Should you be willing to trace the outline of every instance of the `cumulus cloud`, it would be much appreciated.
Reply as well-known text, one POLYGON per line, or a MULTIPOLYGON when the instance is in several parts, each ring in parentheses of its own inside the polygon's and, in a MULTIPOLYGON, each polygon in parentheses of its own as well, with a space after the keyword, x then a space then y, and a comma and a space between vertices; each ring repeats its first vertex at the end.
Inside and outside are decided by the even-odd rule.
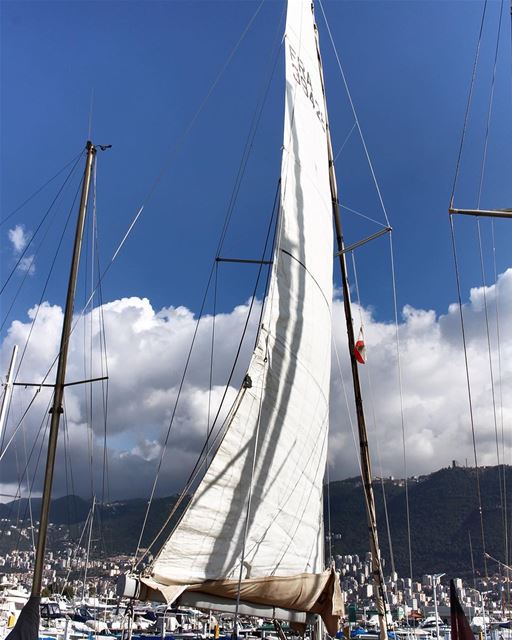
POLYGON ((13 229, 9 229, 8 234, 9 239, 13 246, 14 252, 19 255, 25 248, 30 238, 31 237, 27 234, 23 225, 17 225, 13 229))
MULTIPOLYGON (((360 370, 374 462, 374 473, 403 477, 402 419, 406 442, 408 475, 428 473, 455 460, 474 465, 471 421, 458 305, 451 305, 446 313, 438 317, 432 310, 415 309, 406 305, 398 329, 398 350, 394 324, 375 322, 368 310, 362 310, 368 351, 368 362, 360 370), (402 381, 402 403, 400 403, 399 362, 402 381), (376 410, 374 421, 372 407, 376 410)), ((502 454, 502 424, 507 425, 512 413, 512 396, 510 392, 512 333, 508 319, 511 313, 512 273, 510 269, 499 277, 496 284, 486 288, 491 350, 489 355, 483 299, 484 288, 472 289, 469 300, 463 307, 475 432, 477 444, 478 465, 497 464, 496 433, 501 462, 510 462, 511 441, 507 438, 505 460, 502 454), (497 304, 499 315, 499 341, 496 319, 497 304)), ((345 406, 339 372, 332 388, 332 416, 339 416, 339 425, 333 424, 334 432, 331 437, 331 464, 333 468, 355 471, 355 465, 347 459, 346 450, 350 436, 343 432, 351 413, 345 406)), ((348 363, 346 356, 341 367, 346 387, 350 385, 348 363)), ((339 337, 336 348, 343 354, 347 349, 339 337)), ((341 309, 336 305, 337 323, 341 322, 341 309)))
MULTIPOLYGON (((55 485, 60 494, 70 490, 72 472, 76 492, 87 495, 90 491, 92 466, 96 490, 104 484, 103 445, 105 426, 108 440, 108 484, 114 497, 146 496, 153 481, 160 453, 165 446, 166 464, 162 466, 159 494, 178 490, 192 469, 205 442, 207 432, 218 410, 220 425, 233 399, 248 362, 261 306, 257 304, 254 309, 238 366, 235 370, 231 386, 225 391, 225 384, 241 338, 249 307, 245 304, 215 318, 216 345, 210 392, 210 348, 213 317, 207 317, 202 321, 183 385, 182 378, 196 324, 193 313, 183 307, 168 307, 155 312, 148 299, 126 298, 108 303, 86 315, 76 326, 70 343, 67 373, 68 382, 104 377, 108 373, 108 410, 106 418, 103 409, 107 393, 106 383, 99 381, 85 387, 80 385, 67 387, 65 398, 66 436, 61 438, 60 459, 68 462, 57 467, 55 485), (100 315, 103 322, 106 344, 100 329, 100 315), (180 385, 180 401, 173 416, 180 385), (84 356, 84 344, 91 345, 84 356), (106 346, 107 360, 102 357, 106 346)), ((1 349, 1 371, 6 371, 13 344, 25 345, 34 323, 27 350, 16 379, 26 382, 52 381, 55 376, 55 360, 58 352, 63 315, 61 307, 45 303, 28 311, 28 322, 16 321, 12 323, 1 349)), ((25 438, 36 448, 30 466, 32 471, 41 439, 35 436, 44 426, 50 400, 50 390, 44 387, 39 390, 16 388, 18 399, 13 401, 6 439, 13 432, 29 401, 36 396, 25 422, 25 438)), ((0 470, 0 483, 15 481, 17 460, 14 451, 4 457, 0 470)), ((22 445, 21 428, 16 441, 19 455, 22 445)), ((39 486, 42 470, 39 469, 35 487, 39 486)))
MULTIPOLYGON (((218 424, 222 423, 245 372, 253 345, 261 304, 254 309, 239 360, 225 397, 225 386, 243 330, 249 307, 243 303, 229 312, 202 320, 184 383, 182 378, 197 320, 191 311, 181 306, 154 310, 148 299, 133 297, 107 303, 78 322, 71 341, 67 379, 71 382, 108 375, 108 413, 102 412, 107 390, 105 381, 68 387, 60 455, 55 484, 58 494, 71 490, 71 476, 75 491, 84 495, 108 485, 110 498, 148 496, 162 451, 166 452, 157 490, 160 495, 180 490, 194 466, 216 412, 221 408, 218 424), (210 393, 210 344, 214 320, 216 340, 210 393), (108 469, 103 469, 103 446, 106 428, 108 469), (104 335, 100 329, 100 316, 104 324, 104 335), (175 405, 181 385, 180 402, 175 405), (101 354, 108 353, 106 364, 101 354)), ((452 459, 473 464, 471 426, 458 307, 452 304, 443 315, 405 305, 398 328, 398 345, 395 325, 375 320, 370 309, 354 309, 354 319, 362 315, 368 359, 360 369, 375 474, 403 476, 402 424, 405 433, 408 475, 425 473, 450 464, 452 459), (399 362, 402 384, 402 399, 400 403, 399 362)), ((512 375, 512 331, 509 320, 512 314, 512 270, 508 270, 486 289, 492 352, 488 352, 482 288, 472 289, 464 310, 475 431, 479 464, 497 464, 496 431, 501 452, 501 428, 512 415, 512 394, 509 382, 512 375), (500 318, 498 351, 496 304, 500 318), (490 367, 494 381, 495 412, 490 367)), ((342 304, 339 299, 334 302, 333 324, 336 329, 333 349, 331 395, 331 426, 329 458, 331 480, 358 474, 358 451, 350 425, 355 422, 342 304)), ((54 379, 55 371, 47 372, 57 353, 63 312, 59 307, 47 303, 29 310, 29 321, 13 321, 1 347, 1 367, 5 373, 13 344, 25 345, 32 320, 36 321, 17 380, 29 382, 54 379)), ((20 429, 15 439, 16 450, 2 460, 0 482, 14 487, 21 463, 34 445, 34 453, 28 465, 33 472, 44 429, 50 395, 48 388, 41 388, 25 421, 25 433, 20 429)), ((13 400, 6 438, 10 437, 35 390, 17 388, 17 399, 13 400)), ((510 443, 507 439, 505 463, 510 456, 510 443)))
MULTIPOLYGON (((16 225, 13 229, 9 229, 8 233, 8 237, 12 245, 15 257, 19 257, 26 248, 31 238, 31 234, 25 230, 24 225, 16 225)), ((35 254, 31 254, 20 257, 17 267, 18 270, 30 276, 34 275, 36 267, 35 266, 35 254)))
POLYGON ((20 261, 17 267, 20 271, 28 273, 31 277, 35 272, 35 257, 32 253, 32 255, 24 256, 20 261))

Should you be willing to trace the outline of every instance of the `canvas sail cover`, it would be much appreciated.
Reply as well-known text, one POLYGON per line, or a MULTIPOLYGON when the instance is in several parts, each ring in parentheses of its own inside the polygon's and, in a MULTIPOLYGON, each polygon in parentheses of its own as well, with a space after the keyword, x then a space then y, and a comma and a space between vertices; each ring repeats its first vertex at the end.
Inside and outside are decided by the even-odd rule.
POLYGON ((311 0, 289 0, 285 37, 286 61, 285 119, 281 176, 280 214, 271 277, 257 344, 248 369, 251 386, 243 385, 222 441, 185 514, 155 560, 146 586, 162 585, 168 601, 185 589, 219 589, 224 596, 226 585, 238 581, 242 563, 242 590, 247 587, 253 600, 270 591, 269 581, 287 579, 289 593, 293 575, 297 577, 301 601, 274 603, 286 607, 314 607, 314 598, 327 589, 341 594, 331 571, 323 574, 322 489, 327 447, 330 373, 333 244, 332 233, 332 206, 329 182, 325 112, 311 0), (257 584, 263 585, 257 595, 257 584))

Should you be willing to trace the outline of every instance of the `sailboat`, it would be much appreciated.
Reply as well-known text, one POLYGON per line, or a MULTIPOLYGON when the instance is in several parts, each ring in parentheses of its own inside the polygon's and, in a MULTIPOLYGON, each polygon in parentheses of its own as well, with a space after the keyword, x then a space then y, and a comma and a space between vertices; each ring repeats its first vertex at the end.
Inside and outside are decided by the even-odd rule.
MULTIPOLYGON (((336 633, 343 606, 339 578, 332 566, 324 570, 322 491, 328 441, 333 277, 333 215, 341 267, 356 399, 361 402, 342 236, 317 30, 310 0, 289 1, 284 41, 286 85, 280 202, 270 281, 255 347, 245 378, 229 413, 223 438, 181 519, 157 555, 149 570, 141 576, 121 576, 118 595, 230 612, 246 614, 307 625, 320 615, 330 636, 336 633)), ((386 637, 382 582, 367 443, 363 432, 361 449, 365 474, 374 573, 380 587, 376 598, 381 618, 381 637, 386 637)), ((365 429, 362 407, 357 410, 360 431, 365 429)))
POLYGON ((135 591, 125 591, 141 598, 174 602, 214 609, 221 607, 257 615, 306 623, 306 614, 321 614, 329 632, 334 635, 342 608, 340 582, 333 568, 324 571, 322 511, 322 490, 328 438, 333 260, 332 208, 325 106, 314 21, 310 1, 293 1, 289 3, 285 37, 286 57, 285 117, 281 179, 280 211, 270 282, 256 345, 244 381, 229 416, 225 435, 181 520, 157 556, 149 576, 141 576, 135 591))
MULTIPOLYGON (((235 613, 235 634, 237 616, 243 614, 288 621, 303 628, 321 618, 329 635, 335 635, 343 608, 339 578, 333 566, 325 569, 322 496, 328 444, 333 280, 333 256, 340 258, 349 349, 354 383, 374 577, 381 638, 386 638, 382 572, 375 522, 375 514, 368 449, 361 399, 333 157, 329 130, 317 29, 310 0, 289 0, 285 36, 285 108, 279 215, 269 283, 255 347, 244 379, 226 420, 222 439, 179 522, 149 568, 141 575, 120 576, 119 595, 235 613), (333 238, 333 216, 337 245, 335 254, 333 238)), ((40 581, 9 640, 36 639, 40 581)), ((61 411, 57 393, 53 412, 61 411)), ((51 482, 44 494, 49 505, 51 482)))

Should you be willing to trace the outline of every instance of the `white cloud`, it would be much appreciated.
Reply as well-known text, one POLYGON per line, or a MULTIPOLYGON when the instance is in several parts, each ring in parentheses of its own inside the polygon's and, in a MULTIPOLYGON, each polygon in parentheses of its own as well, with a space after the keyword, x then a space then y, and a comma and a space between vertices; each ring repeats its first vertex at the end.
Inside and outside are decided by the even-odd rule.
POLYGON ((30 276, 34 275, 36 270, 35 259, 35 255, 33 254, 23 256, 21 259, 19 257, 26 248, 31 238, 31 234, 25 230, 24 225, 16 225, 13 229, 9 229, 8 234, 8 238, 12 244, 14 256, 19 259, 17 266, 18 270, 30 276))
POLYGON ((34 275, 35 271, 35 255, 30 255, 23 257, 20 261, 18 265, 18 270, 23 272, 27 272, 30 276, 34 275))
MULTIPOLYGON (((155 312, 147 299, 126 298, 105 304, 102 309, 108 352, 108 392, 109 474, 112 493, 118 497, 146 494, 152 483, 161 449, 165 441, 196 321, 192 313, 183 307, 171 307, 155 312)), ((221 403, 227 376, 239 342, 248 306, 240 305, 230 313, 218 315, 215 320, 217 343, 211 395, 208 389, 212 317, 205 318, 198 333, 186 380, 167 444, 166 459, 169 464, 161 473, 161 494, 177 490, 192 468, 204 443, 208 425, 221 403)), ((76 489, 87 494, 90 484, 89 462, 92 457, 97 487, 102 474, 104 419, 102 409, 102 382, 95 382, 91 387, 72 386, 67 388, 65 409, 71 449, 67 453, 72 466, 76 489), (92 393, 92 444, 87 419, 92 393)), ((49 363, 54 362, 58 351, 63 314, 59 307, 45 303, 28 311, 29 319, 35 323, 18 379, 28 382, 39 382, 47 377, 49 363)), ((95 310, 78 323, 70 343, 67 380, 71 382, 106 375, 101 365, 102 339, 99 324, 99 309, 95 310), (88 352, 84 362, 83 350, 84 340, 90 345, 92 335, 92 368, 88 352)), ((1 348, 1 367, 5 372, 13 344, 24 345, 30 332, 30 322, 14 321, 1 348)), ((29 442, 35 442, 35 434, 48 407, 50 391, 42 388, 26 421, 29 442)), ((256 305, 242 352, 241 364, 235 374, 234 384, 238 385, 247 365, 260 306, 256 305)), ((9 429, 11 434, 34 390, 17 388, 18 401, 13 404, 9 429)), ((0 481, 6 482, 15 475, 14 456, 5 456, 0 481)), ((57 468, 56 491, 66 491, 65 464, 57 468)), ((228 391, 225 402, 227 409, 236 392, 234 385, 228 391)), ((55 377, 55 367, 47 380, 55 377)), ((222 410, 219 424, 226 413, 222 410)))
MULTIPOLYGON (((170 307, 155 311, 148 300, 134 297, 106 303, 102 308, 108 356, 108 457, 110 493, 114 497, 147 496, 166 437, 196 321, 191 311, 183 307, 170 307)), ((451 463, 452 459, 473 464, 471 429, 458 308, 452 304, 445 315, 405 306, 398 329, 403 393, 403 417, 407 449, 407 470, 409 475, 429 472, 451 463)), ((212 317, 206 317, 200 328, 172 428, 166 446, 158 492, 165 495, 182 487, 205 441, 207 427, 220 404, 230 367, 237 349, 248 308, 245 304, 215 318, 216 343, 212 393, 208 392, 212 317)), ((394 324, 376 321, 369 309, 362 309, 368 360, 360 369, 375 474, 403 476, 402 425, 394 324)), ((501 442, 501 406, 497 406, 497 422, 495 426, 482 289, 473 289, 464 309, 475 426, 479 464, 496 464, 495 428, 501 442)), ((90 389, 74 385, 66 390, 66 413, 69 436, 68 467, 73 469, 75 490, 87 494, 90 483, 90 461, 92 456, 96 487, 102 483, 103 441, 105 422, 102 412, 102 383, 96 381, 90 389), (88 418, 92 396, 92 422, 88 418), (92 424, 93 438, 87 424, 92 424)), ((334 325, 337 329, 336 344, 350 405, 347 410, 335 356, 331 392, 330 479, 358 474, 358 451, 350 431, 349 416, 353 416, 351 385, 342 306, 338 299, 334 305, 334 325)), ((512 269, 486 290, 492 350, 491 358, 497 403, 501 398, 504 424, 512 417, 512 327, 512 269), (499 305, 501 360, 501 372, 498 367, 496 324, 496 300, 499 305)), ((18 380, 30 382, 42 380, 58 349, 63 310, 47 303, 29 310, 29 319, 37 319, 18 380)), ((100 356, 103 347, 97 308, 78 325, 70 345, 67 381, 76 381, 106 375, 100 356), (92 344, 93 367, 83 353, 83 343, 92 344)), ((246 370, 261 307, 258 303, 254 311, 239 362, 223 407, 226 411, 246 370)), ((13 344, 24 345, 30 329, 30 322, 13 321, 1 348, 1 368, 5 372, 13 344)), ((26 421, 27 442, 32 443, 50 398, 49 389, 42 389, 26 421)), ((20 389, 13 405, 8 429, 11 433, 33 391, 20 389)), ((10 485, 16 477, 14 455, 5 457, 0 481, 10 485)), ((57 467, 56 490, 65 493, 65 464, 57 467)), ((511 444, 507 439, 505 462, 510 462, 511 444)), ((18 438, 18 454, 23 442, 18 438)))
MULTIPOLYGON (((139 457, 148 462, 151 461, 156 461, 160 458, 162 446, 158 442, 154 440, 150 441, 146 440, 142 440, 142 441, 128 453, 136 457, 139 457)), ((124 457, 122 453, 120 457, 124 457)))
MULTIPOLYGON (((474 461, 471 438, 471 423, 458 306, 451 305, 447 314, 436 317, 434 312, 405 307, 398 330, 403 398, 403 413, 409 474, 425 473, 450 464, 452 459, 473 465, 474 461)), ((496 445, 496 429, 501 454, 501 407, 498 400, 502 396, 504 425, 512 412, 512 396, 509 383, 512 373, 512 332, 510 328, 512 283, 512 269, 498 277, 498 282, 486 290, 490 332, 491 358, 488 350, 482 289, 472 289, 469 302, 464 305, 464 315, 478 460, 478 464, 497 464, 496 445), (496 319, 496 299, 499 305, 501 368, 500 378, 496 319), (496 427, 494 416, 490 365, 493 371, 496 406, 496 427)), ((368 363, 360 368, 374 462, 374 472, 403 477, 402 418, 401 414, 397 348, 394 325, 377 322, 365 311, 366 342, 368 347, 368 363), (372 419, 372 399, 375 406, 376 427, 372 419)), ((339 431, 348 422, 346 405, 342 400, 339 383, 333 382, 333 416, 341 416, 339 431)), ((339 448, 348 438, 332 434, 338 455, 330 460, 332 467, 338 467, 341 459, 346 472, 355 471, 355 466, 339 448)), ((347 387, 349 383, 347 357, 344 358, 343 371, 347 387)), ((507 437, 505 462, 510 462, 511 442, 507 437)), ((347 348, 338 340, 338 350, 345 354, 347 348)), ((341 309, 336 305, 337 323, 341 322, 341 309)))
POLYGON ((19 255, 25 248, 30 238, 30 235, 26 233, 25 229, 23 225, 16 225, 13 229, 9 229, 8 234, 9 239, 13 246, 14 252, 19 255))

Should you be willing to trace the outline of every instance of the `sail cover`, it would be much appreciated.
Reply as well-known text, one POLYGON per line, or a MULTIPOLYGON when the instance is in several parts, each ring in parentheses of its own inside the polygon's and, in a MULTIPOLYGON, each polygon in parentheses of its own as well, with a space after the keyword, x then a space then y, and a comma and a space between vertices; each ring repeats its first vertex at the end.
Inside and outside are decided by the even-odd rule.
POLYGON ((241 389, 222 441, 185 514, 155 560, 147 586, 164 585, 165 600, 173 599, 185 588, 197 590, 201 584, 211 593, 217 584, 220 594, 227 594, 221 585, 238 582, 242 565, 242 588, 250 584, 253 601, 261 596, 254 594, 254 585, 261 584, 263 593, 269 593, 269 580, 287 578, 289 587, 295 575, 303 596, 301 602, 291 600, 275 604, 303 610, 306 602, 312 611, 315 598, 328 587, 339 595, 339 585, 331 572, 323 573, 322 489, 327 450, 330 370, 333 242, 332 237, 332 206, 329 182, 325 109, 311 0, 289 0, 285 37, 286 59, 285 119, 281 176, 280 214, 271 277, 256 347, 248 369, 249 382, 241 389), (316 574, 317 580, 304 579, 304 574, 316 574))

